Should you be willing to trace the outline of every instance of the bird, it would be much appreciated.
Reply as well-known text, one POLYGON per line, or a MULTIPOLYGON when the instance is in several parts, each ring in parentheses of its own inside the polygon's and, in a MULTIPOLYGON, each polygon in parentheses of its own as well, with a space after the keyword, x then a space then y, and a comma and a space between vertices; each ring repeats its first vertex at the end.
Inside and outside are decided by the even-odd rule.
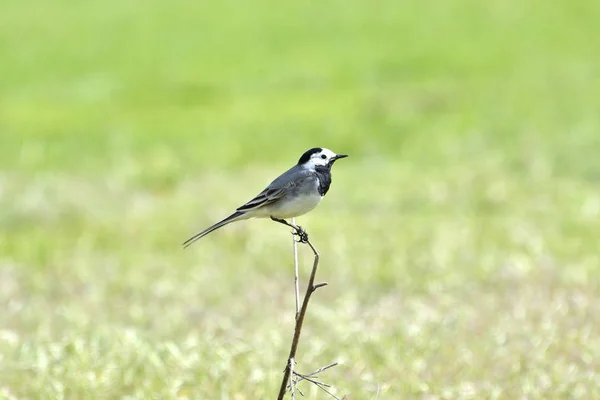
POLYGON ((295 165, 275 179, 261 192, 251 200, 236 209, 234 213, 191 237, 182 244, 186 248, 204 236, 222 227, 231 223, 252 218, 269 218, 274 221, 288 226, 294 229, 294 234, 298 236, 300 242, 307 243, 308 235, 300 226, 287 222, 286 219, 301 216, 314 209, 328 192, 332 181, 331 169, 336 160, 347 157, 347 154, 337 154, 327 148, 315 147, 304 152, 295 165))

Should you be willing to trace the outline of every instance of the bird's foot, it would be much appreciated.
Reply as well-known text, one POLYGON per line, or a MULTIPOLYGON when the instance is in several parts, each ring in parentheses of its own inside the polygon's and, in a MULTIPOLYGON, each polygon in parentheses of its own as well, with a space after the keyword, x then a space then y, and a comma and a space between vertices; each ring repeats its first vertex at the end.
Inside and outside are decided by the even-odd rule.
POLYGON ((270 218, 274 221, 285 225, 290 227, 295 230, 291 232, 293 235, 298 236, 299 240, 296 242, 303 243, 307 243, 308 241, 308 235, 306 231, 300 226, 299 226, 289 223, 283 219, 276 218, 272 216, 270 218))
POLYGON ((298 241, 296 242, 303 243, 307 243, 308 241, 308 233, 300 226, 296 226, 295 228, 295 232, 292 233, 297 236, 298 236, 298 241))

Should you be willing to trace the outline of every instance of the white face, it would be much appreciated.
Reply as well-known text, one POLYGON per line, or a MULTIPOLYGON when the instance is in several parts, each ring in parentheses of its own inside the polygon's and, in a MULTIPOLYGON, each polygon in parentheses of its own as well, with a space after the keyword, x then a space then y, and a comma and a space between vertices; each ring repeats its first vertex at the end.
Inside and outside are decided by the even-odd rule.
POLYGON ((336 155, 337 154, 328 149, 324 148, 321 148, 323 149, 319 152, 312 154, 310 158, 309 163, 316 166, 321 165, 323 166, 329 164, 332 159, 335 159, 336 155))
POLYGON ((306 151, 299 159, 298 164, 306 168, 315 169, 315 167, 325 166, 330 168, 337 159, 347 157, 347 155, 337 154, 328 149, 324 148, 313 148, 306 151))

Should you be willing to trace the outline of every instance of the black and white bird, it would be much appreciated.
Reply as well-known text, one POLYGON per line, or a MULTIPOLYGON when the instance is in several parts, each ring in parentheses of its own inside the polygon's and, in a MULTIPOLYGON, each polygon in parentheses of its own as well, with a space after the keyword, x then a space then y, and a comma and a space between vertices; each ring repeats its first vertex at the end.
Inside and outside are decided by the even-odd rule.
POLYGON ((331 182, 331 168, 337 159, 348 157, 344 154, 337 154, 326 148, 312 148, 305 152, 300 158, 297 164, 281 175, 272 182, 260 193, 254 198, 240 207, 228 217, 193 236, 184 242, 182 246, 187 247, 197 240, 211 232, 230 223, 255 217, 262 218, 270 217, 274 221, 284 224, 293 228, 302 241, 308 240, 306 232, 299 226, 289 223, 284 219, 300 216, 307 213, 315 208, 329 190, 331 182))

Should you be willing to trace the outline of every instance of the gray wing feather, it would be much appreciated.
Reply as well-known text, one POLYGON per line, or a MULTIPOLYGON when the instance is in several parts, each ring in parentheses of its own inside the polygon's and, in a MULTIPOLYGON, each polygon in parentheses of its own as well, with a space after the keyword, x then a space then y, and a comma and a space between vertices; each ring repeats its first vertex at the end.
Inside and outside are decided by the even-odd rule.
POLYGON ((241 212, 245 212, 268 205, 275 202, 284 196, 294 187, 298 185, 302 182, 309 176, 310 172, 303 168, 298 166, 294 166, 269 184, 264 190, 251 200, 239 207, 236 211, 241 212))

